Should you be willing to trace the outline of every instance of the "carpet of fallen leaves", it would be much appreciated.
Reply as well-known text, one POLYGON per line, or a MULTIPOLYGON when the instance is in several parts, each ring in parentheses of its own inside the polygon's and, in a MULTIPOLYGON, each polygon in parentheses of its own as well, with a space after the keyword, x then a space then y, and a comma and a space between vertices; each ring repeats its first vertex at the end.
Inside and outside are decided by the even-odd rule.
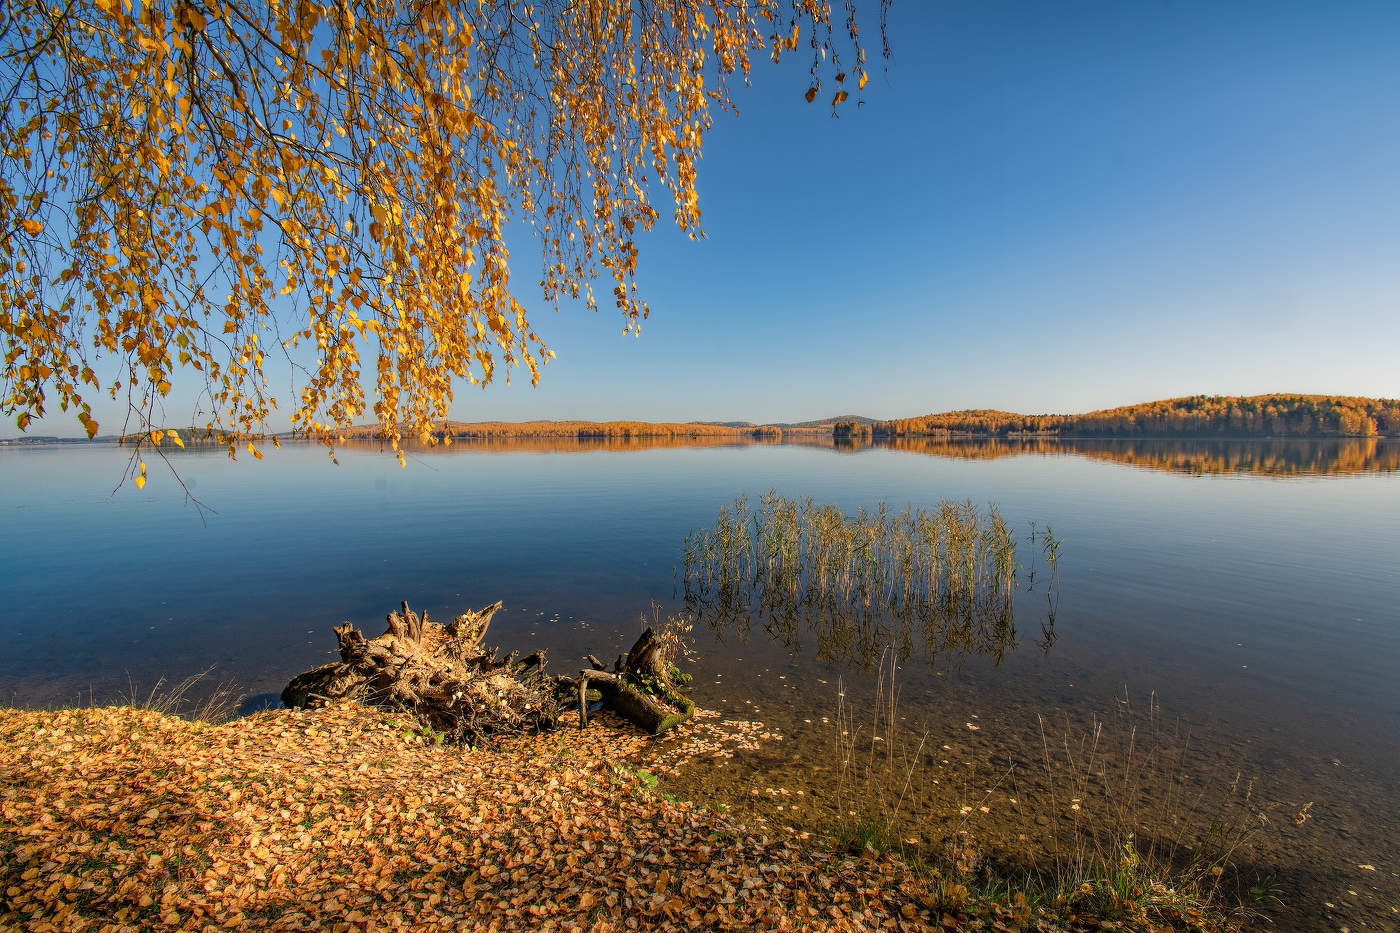
POLYGON ((989 903, 948 907, 935 880, 873 853, 857 859, 757 833, 705 808, 662 798, 631 770, 646 762, 648 740, 605 716, 588 728, 504 741, 491 751, 440 746, 390 714, 343 704, 316 711, 274 710, 216 726, 123 707, 44 712, 0 711, 0 928, 39 931, 126 930, 767 930, 1060 929, 1049 921, 989 903))

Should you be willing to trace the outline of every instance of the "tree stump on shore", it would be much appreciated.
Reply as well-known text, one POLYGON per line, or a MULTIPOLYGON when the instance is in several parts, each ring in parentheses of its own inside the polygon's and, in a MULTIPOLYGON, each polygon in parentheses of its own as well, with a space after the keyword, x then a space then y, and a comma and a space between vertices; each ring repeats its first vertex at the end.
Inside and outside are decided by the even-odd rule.
POLYGON ((543 650, 521 658, 514 652, 499 658, 497 649, 480 646, 500 602, 461 615, 443 626, 415 612, 404 602, 399 610, 388 613, 386 632, 370 640, 348 622, 335 626, 341 659, 295 676, 282 692, 282 702, 291 707, 315 706, 330 700, 349 699, 411 712, 452 740, 476 743, 489 736, 554 728, 576 703, 581 727, 586 725, 590 693, 598 697, 602 703, 654 735, 690 717, 694 704, 678 690, 673 666, 661 638, 649 627, 611 672, 590 655, 588 668, 575 677, 547 675, 543 650))
POLYGON ((580 728, 587 727, 587 690, 592 683, 599 686, 603 704, 637 724, 652 734, 660 733, 688 719, 693 713, 694 705, 690 698, 680 693, 675 683, 674 669, 662 648, 661 641, 652 628, 647 628, 625 657, 619 657, 611 673, 592 655, 586 656, 591 668, 581 670, 576 682, 580 728))

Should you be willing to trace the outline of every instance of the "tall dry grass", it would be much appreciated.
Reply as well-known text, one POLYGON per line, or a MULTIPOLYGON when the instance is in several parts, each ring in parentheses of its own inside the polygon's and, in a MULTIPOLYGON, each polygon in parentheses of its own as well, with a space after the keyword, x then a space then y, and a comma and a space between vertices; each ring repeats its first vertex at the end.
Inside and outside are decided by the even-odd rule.
POLYGON ((910 724, 902 700, 894 652, 886 652, 875 673, 872 700, 855 707, 843 682, 838 687, 831 739, 838 767, 831 836, 836 847, 850 851, 891 851, 939 876, 950 908, 977 897, 1112 919, 1166 918, 1189 911, 1227 919, 1252 910, 1267 883, 1243 875, 1255 847, 1273 827, 1272 807, 1259 801, 1252 783, 1241 774, 1201 776, 1187 731, 1165 720, 1154 696, 1143 710, 1134 710, 1125 693, 1109 716, 1080 723, 1037 716, 1032 738, 1012 733, 995 775, 959 785, 936 765, 942 740, 926 724, 910 724), (1018 822, 991 841, 982 830, 995 796, 1005 819, 1018 822), (911 801, 942 777, 942 808, 933 813, 911 801))
POLYGON ((212 667, 172 683, 162 676, 149 687, 140 687, 128 676, 128 689, 120 704, 139 710, 150 711, 196 721, 219 723, 234 719, 245 696, 230 680, 212 682, 212 667))

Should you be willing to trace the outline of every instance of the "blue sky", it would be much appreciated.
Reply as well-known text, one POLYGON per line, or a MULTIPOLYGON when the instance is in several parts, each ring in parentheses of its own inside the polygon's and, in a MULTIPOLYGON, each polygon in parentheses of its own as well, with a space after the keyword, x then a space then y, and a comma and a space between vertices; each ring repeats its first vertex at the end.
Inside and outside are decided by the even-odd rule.
MULTIPOLYGON (((700 171, 706 240, 695 243, 661 226, 641 243, 640 283, 653 311, 639 338, 624 336, 619 316, 575 307, 556 314, 534 301, 536 327, 558 354, 535 389, 526 380, 458 392, 452 415, 463 420, 550 418, 788 421, 852 412, 888 418, 970 406, 1064 413, 1187 394, 1287 391, 1400 397, 1400 4, 1149 2, 1064 3, 900 0, 889 16, 893 60, 872 74, 861 109, 805 103, 805 63, 756 64, 751 87, 737 90, 738 117, 717 113, 700 171)), ((523 241, 513 250, 522 282, 534 279, 536 247, 523 241)))
POLYGON ((828 107, 804 103, 805 68, 757 66, 736 118, 718 115, 701 168, 701 200, 708 240, 696 243, 663 233, 643 245, 641 281, 654 310, 639 339, 620 336, 621 322, 605 311, 539 315, 540 329, 559 354, 536 389, 518 384, 461 394, 455 412, 461 418, 804 419, 850 411, 888 418, 963 407, 1070 412, 1184 394, 1289 391, 1400 396, 1400 4, 896 2, 889 18, 894 60, 868 84, 865 105, 832 118, 828 107))

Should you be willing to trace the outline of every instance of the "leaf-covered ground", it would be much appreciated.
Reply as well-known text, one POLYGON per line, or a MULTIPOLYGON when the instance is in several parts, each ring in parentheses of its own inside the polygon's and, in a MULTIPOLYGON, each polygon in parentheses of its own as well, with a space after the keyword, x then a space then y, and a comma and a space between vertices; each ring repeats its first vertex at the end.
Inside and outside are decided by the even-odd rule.
POLYGON ((0 929, 51 930, 686 930, 1059 929, 1049 921, 996 905, 949 904, 934 881, 884 857, 849 858, 753 832, 705 808, 666 799, 648 790, 647 772, 633 773, 648 742, 605 716, 583 732, 567 727, 553 734, 509 741, 490 751, 442 747, 392 716, 346 704, 314 712, 278 710, 216 726, 123 707, 42 712, 3 711, 0 751, 0 929))

